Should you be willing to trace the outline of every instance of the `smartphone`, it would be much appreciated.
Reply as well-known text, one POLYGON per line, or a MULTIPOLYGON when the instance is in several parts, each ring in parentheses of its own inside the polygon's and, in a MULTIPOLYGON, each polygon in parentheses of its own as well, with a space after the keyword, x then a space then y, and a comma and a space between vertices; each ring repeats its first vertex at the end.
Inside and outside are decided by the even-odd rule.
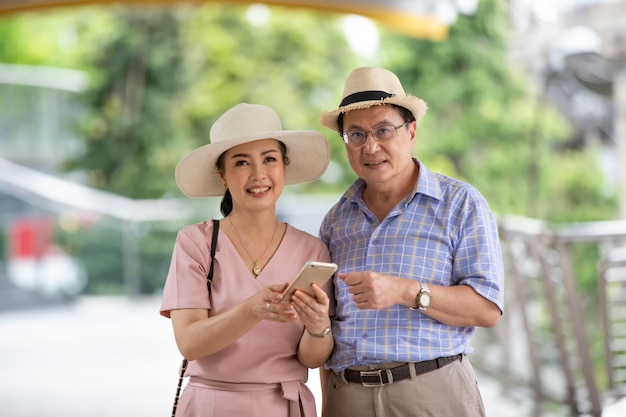
POLYGON ((312 282, 318 284, 321 288, 337 269, 337 265, 335 263, 331 263, 312 261, 307 261, 304 265, 300 272, 284 291, 282 301, 283 302, 289 303, 292 295, 295 290, 298 289, 312 296, 314 296, 311 286, 312 282))

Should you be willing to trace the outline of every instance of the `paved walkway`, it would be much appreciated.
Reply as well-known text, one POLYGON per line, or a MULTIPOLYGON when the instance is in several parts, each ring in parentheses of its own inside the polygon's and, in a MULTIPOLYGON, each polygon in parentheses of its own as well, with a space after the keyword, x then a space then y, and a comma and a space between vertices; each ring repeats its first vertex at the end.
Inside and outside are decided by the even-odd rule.
MULTIPOLYGON (((174 344, 170 322, 158 315, 159 299, 130 300, 118 298, 86 298, 70 306, 19 311, 0 312, 0 415, 15 417, 169 417, 178 376, 177 371, 181 358, 174 344)), ((483 376, 479 376, 488 415, 496 417, 528 417, 528 404, 516 404, 504 397, 495 382, 483 376)), ((309 385, 319 400, 319 380, 317 372, 312 372, 309 385)), ((606 414, 606 417, 625 415, 622 407, 622 414, 606 414)))

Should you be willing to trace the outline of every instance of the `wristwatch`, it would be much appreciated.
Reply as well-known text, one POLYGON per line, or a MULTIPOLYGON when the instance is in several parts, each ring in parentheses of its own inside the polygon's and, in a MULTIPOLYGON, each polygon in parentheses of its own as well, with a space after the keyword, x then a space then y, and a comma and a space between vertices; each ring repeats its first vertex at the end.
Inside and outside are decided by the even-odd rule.
POLYGON ((331 326, 327 326, 322 332, 316 334, 312 333, 307 329, 307 333, 308 332, 310 336, 317 338, 323 338, 328 336, 331 332, 331 326))
POLYGON ((429 288, 426 283, 420 281, 420 291, 416 297, 416 302, 417 308, 410 307, 411 310, 420 310, 422 311, 427 310, 431 303, 431 293, 429 288))

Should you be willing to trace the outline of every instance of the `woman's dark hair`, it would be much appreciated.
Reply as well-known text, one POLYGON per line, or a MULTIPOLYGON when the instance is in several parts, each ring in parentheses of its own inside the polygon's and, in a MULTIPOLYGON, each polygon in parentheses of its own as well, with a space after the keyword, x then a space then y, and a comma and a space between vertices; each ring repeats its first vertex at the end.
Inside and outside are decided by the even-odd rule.
MULTIPOLYGON (((403 107, 393 104, 389 104, 398 110, 405 123, 407 122, 411 122, 415 120, 413 113, 409 110, 403 107)), ((340 113, 337 118, 338 130, 340 134, 343 132, 343 120, 345 113, 340 113)))
MULTIPOLYGON (((233 208, 232 195, 229 189, 226 189, 225 193, 221 201, 220 206, 220 210, 223 216, 225 217, 230 214, 233 208)), ((287 155, 287 147, 282 141, 278 141, 280 151, 282 155, 284 165, 288 165, 290 161, 287 155)), ((229 151, 227 150, 220 155, 217 160, 216 165, 218 172, 223 173, 224 171, 224 160, 225 154, 229 151)))

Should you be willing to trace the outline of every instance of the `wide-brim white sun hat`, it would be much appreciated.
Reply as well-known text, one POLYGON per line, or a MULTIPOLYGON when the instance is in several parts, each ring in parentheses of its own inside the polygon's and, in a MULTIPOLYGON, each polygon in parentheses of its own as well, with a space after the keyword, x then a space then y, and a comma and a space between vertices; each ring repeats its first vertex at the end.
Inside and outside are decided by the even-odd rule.
POLYGON ((386 69, 377 67, 361 67, 352 71, 347 78, 339 107, 335 110, 323 112, 320 119, 322 125, 338 132, 338 116, 353 110, 368 108, 375 105, 394 104, 408 109, 413 115, 416 121, 420 120, 426 112, 428 107, 425 101, 413 95, 406 94, 397 76, 392 72, 386 69))
POLYGON ((330 148, 327 138, 319 132, 311 130, 283 130, 280 119, 274 110, 266 106, 256 104, 240 103, 225 112, 213 125, 210 130, 210 143, 191 151, 180 160, 175 171, 175 179, 180 190, 188 197, 198 197, 221 196, 225 191, 216 164, 220 155, 229 149, 242 144, 262 139, 276 139, 286 144, 289 164, 285 166, 285 185, 289 185, 314 181, 323 175, 328 166, 330 158, 330 148))

